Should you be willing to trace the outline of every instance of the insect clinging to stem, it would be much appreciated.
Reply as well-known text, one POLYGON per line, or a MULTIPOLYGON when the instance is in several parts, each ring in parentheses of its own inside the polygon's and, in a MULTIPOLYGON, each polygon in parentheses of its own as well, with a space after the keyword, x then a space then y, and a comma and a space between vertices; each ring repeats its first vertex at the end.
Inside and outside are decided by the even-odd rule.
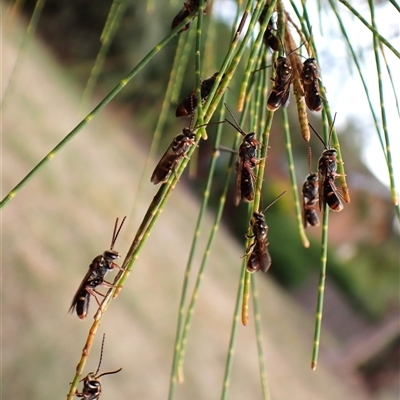
POLYGON ((250 222, 253 233, 251 236, 246 236, 249 238, 254 238, 254 240, 247 249, 245 256, 249 254, 249 257, 246 265, 247 271, 252 273, 260 270, 265 273, 268 271, 271 265, 271 258, 268 249, 269 244, 267 236, 268 232, 268 226, 266 223, 264 213, 286 192, 284 191, 262 211, 254 212, 250 222))
POLYGON ((315 208, 319 196, 318 195, 319 188, 318 179, 318 175, 311 171, 311 148, 309 148, 309 155, 308 159, 309 169, 309 173, 306 178, 304 182, 302 187, 303 203, 303 225, 305 229, 309 226, 319 226, 319 220, 315 208))
POLYGON ((101 349, 99 363, 96 372, 91 372, 79 382, 83 382, 83 387, 81 392, 76 392, 75 396, 82 398, 86 400, 98 400, 102 392, 102 387, 100 377, 107 375, 116 374, 122 370, 122 367, 114 371, 105 372, 99 375, 97 375, 99 371, 101 365, 103 353, 105 334, 103 334, 103 337, 101 349))
MULTIPOLYGON (((335 184, 335 179, 341 175, 337 173, 337 153, 336 149, 327 145, 311 124, 309 124, 310 127, 324 145, 325 149, 318 161, 319 198, 319 207, 322 212, 326 203, 333 211, 338 212, 342 211, 343 205, 340 199, 341 196, 335 184)), ((329 135, 329 144, 331 137, 332 131, 336 116, 336 113, 335 115, 329 135)))
POLYGON ((225 106, 233 119, 234 123, 225 118, 226 123, 227 122, 233 127, 243 136, 243 140, 239 148, 238 157, 236 164, 236 180, 235 203, 236 206, 241 202, 251 202, 254 198, 254 186, 255 180, 254 169, 258 163, 257 152, 259 141, 254 137, 256 136, 255 132, 246 133, 241 128, 225 103, 225 106))
MULTIPOLYGON (((181 100, 178 105, 175 113, 176 117, 188 117, 193 115, 197 108, 197 91, 195 87, 192 92, 181 100)), ((218 74, 218 71, 210 77, 202 81, 200 87, 201 101, 203 105, 207 99, 209 94, 216 79, 218 74)))
POLYGON ((99 306, 101 305, 97 298, 97 294, 103 295, 95 290, 100 285, 111 287, 114 285, 104 280, 106 274, 114 268, 121 269, 114 261, 121 256, 114 248, 115 243, 126 218, 125 216, 118 228, 118 217, 116 220, 112 237, 110 248, 109 250, 104 251, 104 253, 94 258, 74 297, 71 305, 69 311, 72 312, 76 309, 77 314, 80 319, 84 319, 87 314, 91 295, 95 298, 99 306))
POLYGON ((308 108, 312 111, 320 111, 322 107, 322 102, 319 90, 319 78, 318 69, 315 58, 309 58, 304 61, 301 76, 301 81, 303 86, 305 99, 308 108))
POLYGON ((166 151, 156 166, 152 174, 151 178, 151 182, 155 184, 162 183, 167 181, 172 171, 175 170, 177 163, 184 157, 185 157, 189 149, 195 142, 196 135, 190 127, 187 127, 182 130, 182 132, 175 137, 166 151))

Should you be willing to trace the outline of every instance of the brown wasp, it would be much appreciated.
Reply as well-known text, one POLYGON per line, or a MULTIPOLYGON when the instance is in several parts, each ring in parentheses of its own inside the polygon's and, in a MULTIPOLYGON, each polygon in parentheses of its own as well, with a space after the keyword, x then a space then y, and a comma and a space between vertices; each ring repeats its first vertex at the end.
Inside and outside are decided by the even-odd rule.
POLYGON ((246 133, 241 129, 233 115, 225 104, 228 111, 232 117, 235 123, 233 123, 225 118, 226 123, 227 122, 243 135, 243 140, 239 148, 238 157, 236 164, 236 184, 235 205, 239 205, 240 202, 251 202, 254 198, 254 186, 255 178, 253 170, 259 161, 256 156, 256 154, 259 143, 255 138, 255 132, 246 133))
MULTIPOLYGON (((195 87, 192 92, 187 96, 179 102, 178 106, 175 113, 176 117, 187 117, 193 115, 193 114, 197 108, 197 92, 195 87)), ((200 90, 201 94, 201 98, 202 104, 204 104, 210 92, 218 74, 218 71, 210 77, 201 82, 200 90)))
POLYGON ((184 128, 181 133, 176 136, 160 160, 155 168, 151 177, 151 182, 155 184, 164 183, 169 177, 171 173, 175 168, 177 164, 186 154, 191 146, 195 143, 195 139, 196 135, 191 128, 184 128))
POLYGON ((301 77, 301 81, 303 85, 304 91, 305 100, 307 105, 310 110, 314 111, 318 111, 322 109, 322 104, 321 97, 319 91, 319 86, 318 82, 319 80, 318 69, 315 58, 309 58, 303 63, 303 67, 301 77))
POLYGON ((269 242, 267 237, 268 229, 265 219, 264 212, 270 207, 286 192, 284 191, 265 208, 263 212, 254 212, 250 222, 253 233, 251 236, 246 236, 249 238, 254 238, 254 240, 247 249, 245 256, 249 255, 246 267, 248 272, 256 272, 260 270, 265 273, 268 271, 271 265, 271 258, 268 249, 269 242))
MULTIPOLYGON (((199 7, 199 0, 191 0, 184 2, 184 6, 174 18, 171 25, 171 30, 172 30, 176 27, 182 22, 183 22, 185 18, 196 11, 199 7)), ((188 30, 191 24, 191 20, 178 32, 180 33, 185 31, 188 30)))
POLYGON ((276 71, 275 79, 273 79, 273 87, 267 101, 267 108, 271 111, 275 111, 281 106, 285 107, 288 103, 290 92, 290 88, 293 78, 293 72, 291 64, 288 58, 280 56, 277 59, 274 64, 274 67, 276 71))
POLYGON ((95 257, 89 267, 89 269, 82 281, 74 297, 69 311, 72 312, 76 309, 77 314, 80 319, 84 319, 86 316, 88 311, 90 299, 90 295, 94 296, 98 304, 100 305, 96 295, 96 294, 102 294, 96 291, 96 287, 100 285, 112 287, 112 284, 104 280, 106 273, 116 267, 116 268, 120 268, 114 261, 120 257, 119 253, 113 249, 116 240, 119 234, 126 217, 124 217, 118 229, 118 217, 116 220, 113 233, 110 249, 105 251, 102 255, 95 257))
POLYGON ((304 182, 302 187, 303 201, 303 225, 305 229, 309 226, 319 226, 319 221, 318 217, 316 213, 315 206, 318 200, 319 195, 318 194, 319 189, 318 178, 317 174, 313 173, 310 169, 311 163, 311 149, 310 147, 309 156, 309 173, 306 178, 304 182))
POLYGON ((119 368, 118 370, 107 372, 97 375, 99 371, 102 359, 104 343, 105 338, 105 334, 103 334, 103 337, 99 362, 98 367, 95 373, 91 372, 84 378, 79 382, 83 382, 83 387, 81 392, 75 393, 75 396, 82 398, 86 400, 97 400, 100 396, 102 392, 102 388, 100 378, 106 375, 115 374, 121 371, 123 368, 119 368))
MULTIPOLYGON (((323 210, 326 203, 334 212, 339 212, 343 209, 343 205, 339 197, 340 195, 335 183, 335 179, 341 175, 337 173, 337 152, 335 148, 328 147, 324 141, 310 123, 309 125, 311 128, 324 145, 325 149, 318 161, 319 198, 319 206, 320 210, 323 210)), ((331 131, 329 136, 331 135, 334 122, 333 120, 331 131)), ((328 141, 330 142, 330 136, 328 141)))

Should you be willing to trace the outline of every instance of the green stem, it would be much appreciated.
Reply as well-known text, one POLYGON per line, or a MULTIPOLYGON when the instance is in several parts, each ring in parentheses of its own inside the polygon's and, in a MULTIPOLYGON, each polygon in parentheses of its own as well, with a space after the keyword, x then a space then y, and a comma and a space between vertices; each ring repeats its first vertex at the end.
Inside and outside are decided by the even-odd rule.
POLYGON ((323 310, 324 292, 325 288, 326 272, 327 256, 328 234, 328 223, 329 209, 326 203, 324 206, 323 215, 322 237, 321 240, 321 259, 320 257, 321 265, 318 289, 317 303, 314 336, 312 356, 311 365, 311 369, 316 371, 317 365, 321 332, 323 310))
POLYGON ((0 209, 18 194, 18 193, 27 182, 49 161, 89 122, 126 86, 129 82, 172 38, 176 36, 178 32, 193 16, 189 16, 168 35, 160 42, 138 63, 136 67, 129 72, 111 91, 85 118, 38 163, 3 199, 0 204, 0 209))

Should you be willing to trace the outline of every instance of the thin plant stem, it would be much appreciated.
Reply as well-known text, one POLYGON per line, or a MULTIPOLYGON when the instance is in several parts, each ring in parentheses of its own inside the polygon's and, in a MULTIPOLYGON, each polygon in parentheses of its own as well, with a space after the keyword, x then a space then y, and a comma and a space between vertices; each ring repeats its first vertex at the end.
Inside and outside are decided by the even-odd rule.
POLYGON ((320 260, 321 264, 319 281, 318 286, 317 304, 316 311, 315 325, 314 334, 312 355, 311 364, 311 369, 316 370, 317 366, 319 349, 320 343, 322 320, 324 295, 326 275, 327 256, 328 236, 328 223, 329 209, 326 203, 323 210, 323 223, 322 227, 321 248, 321 255, 320 260))
POLYGON ((30 41, 35 32, 41 16, 46 0, 37 0, 29 23, 27 28, 23 39, 19 49, 16 61, 11 72, 10 78, 5 88, 3 97, 1 103, 1 108, 5 107, 5 102, 7 95, 9 96, 11 92, 13 83, 14 83, 18 76, 23 63, 27 48, 30 41))
POLYGON ((221 393, 220 400, 226 400, 228 395, 228 391, 230 386, 230 379, 232 370, 233 362, 233 358, 235 351, 235 346, 238 324, 239 326, 239 319, 243 294, 244 282, 244 272, 246 269, 246 263, 244 258, 242 265, 241 276, 239 282, 236 299, 231 329, 231 333, 228 348, 228 353, 225 365, 225 369, 221 393))
MULTIPOLYGON (((183 363, 186 347, 188 334, 200 286, 211 250, 212 245, 216 234, 217 233, 224 208, 227 190, 229 185, 230 175, 228 172, 223 193, 220 199, 219 205, 204 252, 189 305, 185 314, 184 307, 184 289, 182 293, 181 303, 179 311, 179 319, 185 315, 182 333, 179 338, 179 343, 176 342, 175 349, 179 352, 175 372, 178 382, 183 381, 183 363)), ((218 149, 222 133, 222 124, 218 128, 214 143, 214 149, 208 170, 210 170, 205 188, 203 192, 202 202, 195 230, 191 248, 184 277, 184 288, 186 291, 190 269, 193 259, 198 239, 200 235, 200 229, 209 199, 217 160, 219 151, 218 149)), ((225 110, 222 106, 219 117, 221 121, 225 118, 225 110)))
MULTIPOLYGON (((374 33, 373 38, 375 60, 377 72, 379 93, 380 107, 381 111, 382 127, 384 135, 385 143, 386 155, 388 171, 389 175, 390 185, 392 200, 396 207, 398 216, 400 216, 398 195, 396 190, 395 183, 393 168, 392 157, 389 134, 388 132, 387 125, 386 107, 384 99, 382 80, 382 74, 380 62, 378 37, 374 33)), ((375 27, 375 18, 374 5, 370 0, 368 1, 370 8, 372 25, 375 27)))
POLYGON ((350 50, 354 64, 355 65, 362 83, 366 96, 372 117, 374 121, 375 128, 377 132, 379 141, 381 145, 383 152, 386 158, 385 148, 380 129, 378 120, 373 106, 371 100, 371 96, 370 96, 367 83, 361 70, 361 67, 356 53, 347 34, 346 29, 338 12, 337 8, 335 4, 332 0, 329 0, 330 4, 335 15, 341 31, 349 50, 350 50))
POLYGON ((297 223, 301 240, 304 247, 308 248, 310 245, 309 241, 306 235, 302 219, 302 213, 298 191, 295 168, 294 164, 290 134, 289 121, 287 111, 286 109, 282 109, 282 119, 283 129, 285 137, 285 144, 287 159, 288 160, 289 174, 291 183, 295 206, 295 210, 297 223))
POLYGON ((348 3, 348 1, 344 0, 338 0, 346 7, 374 34, 378 40, 386 46, 399 58, 400 58, 400 52, 393 47, 388 40, 381 36, 374 26, 373 26, 366 21, 357 10, 348 3))
POLYGON ((261 24, 259 33, 254 43, 251 47, 251 52, 249 57, 240 89, 238 103, 237 107, 238 111, 243 111, 243 105, 246 94, 247 89, 252 72, 255 68, 254 65, 256 61, 260 58, 260 48, 263 41, 264 33, 272 15, 274 8, 269 5, 268 9, 262 24, 261 24))
POLYGON ((101 46, 97 54, 96 59, 91 71, 84 91, 79 109, 83 112, 91 97, 99 76, 104 64, 104 62, 114 37, 120 25, 120 23, 126 9, 127 4, 127 0, 113 0, 105 25, 100 38, 101 46))
POLYGON ((264 359, 265 359, 263 347, 263 340, 261 318, 261 314, 259 302, 259 294, 257 286, 257 281, 255 278, 255 274, 251 274, 252 296, 253 301, 256 338, 258 358, 260 377, 261 386, 264 400, 270 400, 271 398, 268 381, 267 372, 264 359))
POLYGON ((193 16, 188 16, 185 20, 174 29, 145 56, 110 92, 82 121, 59 142, 34 168, 8 193, 0 203, 0 209, 4 207, 7 203, 17 195, 24 185, 66 145, 72 138, 104 108, 137 74, 168 42, 176 36, 179 31, 193 16))

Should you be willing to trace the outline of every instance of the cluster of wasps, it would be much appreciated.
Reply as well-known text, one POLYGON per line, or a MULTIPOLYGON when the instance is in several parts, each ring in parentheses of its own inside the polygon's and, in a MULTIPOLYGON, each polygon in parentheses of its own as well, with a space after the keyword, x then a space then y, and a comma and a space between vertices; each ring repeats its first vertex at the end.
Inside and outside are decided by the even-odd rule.
MULTIPOLYGON (((309 172, 302 187, 303 201, 303 223, 305 228, 320 225, 316 211, 316 204, 322 211, 327 204, 333 211, 339 212, 344 208, 334 180, 340 176, 337 172, 337 151, 333 148, 328 146, 310 124, 311 128, 323 144, 325 148, 318 162, 318 173, 310 172, 311 152, 309 152, 309 172)), ((100 307, 98 295, 104 296, 96 290, 99 286, 114 287, 111 283, 105 280, 106 274, 115 268, 121 269, 115 262, 121 255, 113 248, 124 222, 125 217, 118 227, 118 217, 114 227, 110 248, 94 258, 74 297, 69 312, 75 311, 80 319, 84 319, 88 312, 90 297, 93 296, 100 307)), ((227 106, 225 105, 234 121, 224 120, 244 137, 239 147, 236 165, 236 185, 234 202, 237 206, 242 202, 252 202, 254 198, 256 177, 254 171, 260 160, 257 156, 260 144, 254 132, 246 133, 239 125, 227 106)), ((246 236, 253 240, 246 250, 247 262, 246 267, 249 272, 268 271, 271 265, 271 258, 268 251, 268 227, 263 213, 285 193, 284 191, 262 211, 254 212, 250 221, 251 235, 246 236)), ((165 183, 189 150, 196 143, 196 134, 191 125, 185 128, 174 138, 152 173, 150 180, 153 184, 165 183)), ((275 74, 272 88, 267 101, 267 107, 271 112, 289 104, 290 88, 294 78, 293 70, 288 57, 294 50, 287 57, 279 56, 274 64, 275 74)), ((322 101, 319 89, 319 77, 317 64, 315 58, 309 58, 304 61, 300 78, 307 107, 312 111, 321 111, 322 101)), ((82 391, 74 394, 86 400, 97 400, 101 394, 101 386, 100 377, 120 372, 121 368, 114 371, 98 374, 102 360, 104 341, 104 335, 97 372, 91 372, 84 378, 82 391)), ((183 98, 178 104, 175 115, 179 117, 193 117, 198 105, 197 91, 195 87, 192 92, 183 98)), ((184 19, 198 10, 199 0, 188 0, 173 20, 171 27, 173 29, 181 23, 184 19)), ((274 51, 279 51, 281 43, 275 35, 272 21, 269 21, 264 36, 264 42, 274 51)), ((210 77, 202 81, 200 88, 201 104, 205 103, 219 74, 217 71, 210 77)), ((190 28, 190 22, 180 29, 180 33, 190 28)), ((263 22, 265 13, 263 13, 258 21, 263 22)))
MULTIPOLYGON (((334 212, 339 212, 343 209, 343 205, 341 201, 341 196, 335 184, 335 179, 341 175, 337 173, 337 150, 327 145, 321 137, 309 123, 310 127, 321 141, 325 148, 318 162, 318 174, 311 172, 310 168, 311 162, 311 151, 309 154, 309 172, 302 186, 303 202, 303 224, 305 228, 319 225, 319 220, 315 210, 317 202, 321 212, 327 204, 334 212)), ((294 72, 289 57, 293 53, 298 49, 295 49, 286 56, 288 57, 279 56, 274 64, 275 74, 272 89, 267 101, 267 108, 271 111, 275 111, 282 106, 287 106, 289 99, 291 85, 294 79, 294 72)), ((310 57, 304 61, 300 75, 300 80, 303 90, 305 102, 309 110, 316 112, 322 110, 322 100, 319 88, 319 79, 318 67, 315 58, 310 57)), ((270 20, 264 34, 264 43, 274 51, 279 51, 280 47, 280 40, 273 34, 274 30, 272 20, 270 20)), ((267 5, 259 19, 260 25, 264 20, 267 5)), ((331 135, 334 122, 333 122, 330 135, 331 135)))

